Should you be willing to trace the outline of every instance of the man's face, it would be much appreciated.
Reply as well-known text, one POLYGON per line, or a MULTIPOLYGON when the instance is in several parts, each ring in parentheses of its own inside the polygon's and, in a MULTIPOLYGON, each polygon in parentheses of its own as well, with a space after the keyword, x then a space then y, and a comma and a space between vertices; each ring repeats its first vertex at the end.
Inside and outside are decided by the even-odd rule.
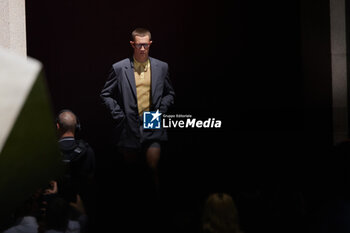
POLYGON ((150 46, 152 43, 152 41, 150 41, 149 36, 145 36, 141 37, 136 35, 134 41, 130 41, 130 43, 132 46, 134 50, 134 56, 137 61, 142 62, 146 61, 148 59, 148 55, 150 46))

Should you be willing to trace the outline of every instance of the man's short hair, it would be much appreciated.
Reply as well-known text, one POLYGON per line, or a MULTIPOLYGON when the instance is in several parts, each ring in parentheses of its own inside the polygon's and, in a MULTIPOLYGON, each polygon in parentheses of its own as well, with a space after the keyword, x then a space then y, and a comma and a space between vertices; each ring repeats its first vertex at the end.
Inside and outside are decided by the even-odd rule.
POLYGON ((62 130, 65 132, 69 131, 74 132, 76 128, 77 124, 77 118, 75 114, 72 111, 68 110, 63 110, 58 114, 57 121, 57 122, 62 130))
POLYGON ((142 28, 135 28, 137 29, 133 30, 132 34, 131 34, 133 42, 134 41, 136 36, 145 37, 143 36, 148 36, 151 41, 151 33, 148 29, 142 28))

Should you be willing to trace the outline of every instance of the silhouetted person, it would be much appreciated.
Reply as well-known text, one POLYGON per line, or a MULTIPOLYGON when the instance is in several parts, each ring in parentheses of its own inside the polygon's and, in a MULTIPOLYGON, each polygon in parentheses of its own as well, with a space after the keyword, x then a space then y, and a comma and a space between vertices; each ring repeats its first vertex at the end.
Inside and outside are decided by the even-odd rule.
POLYGON ((22 206, 19 209, 17 215, 17 220, 18 224, 4 231, 3 233, 20 233, 24 232, 29 233, 37 233, 39 227, 38 222, 36 216, 38 215, 39 211, 39 206, 37 200, 33 197, 24 202, 22 206))
POLYGON ((76 115, 70 110, 65 109, 60 112, 57 117, 57 129, 59 140, 59 147, 63 156, 63 160, 67 165, 67 170, 64 182, 63 180, 59 193, 69 202, 75 202, 76 195, 79 194, 86 206, 87 216, 92 217, 95 206, 95 156, 94 152, 87 142, 83 140, 77 140, 75 137, 77 130, 80 130, 80 124, 76 115))
POLYGON ((46 210, 46 229, 45 233, 80 233, 80 225, 79 221, 70 219, 71 215, 71 208, 67 202, 67 201, 62 198, 58 197, 48 203, 46 210))
POLYGON ((240 233, 238 215, 237 209, 235 204, 231 196, 227 194, 223 193, 217 193, 210 195, 207 199, 205 203, 203 215, 202 220, 202 224, 201 229, 203 233, 240 233))
MULTIPOLYGON (((137 28, 132 32, 130 44, 133 50, 133 56, 120 61, 112 65, 109 76, 101 93, 101 97, 114 122, 115 143, 124 159, 125 167, 123 174, 126 185, 122 191, 127 192, 130 205, 142 197, 146 194, 145 190, 149 189, 153 186, 155 191, 152 197, 148 198, 146 202, 150 202, 150 200, 159 194, 158 164, 160 159, 162 143, 167 141, 167 134, 165 129, 145 129, 143 125, 144 121, 143 116, 144 112, 154 111, 153 120, 160 120, 159 116, 167 112, 174 102, 175 93, 170 81, 168 64, 164 62, 149 56, 149 51, 152 43, 150 30, 142 28, 137 28), (143 166, 144 162, 148 167, 154 184, 146 185, 145 175, 147 171, 143 166)), ((140 210, 136 209, 130 214, 134 217, 140 210)), ((143 218, 148 216, 144 213, 143 218)), ((154 209, 154 206, 149 208, 154 209)))

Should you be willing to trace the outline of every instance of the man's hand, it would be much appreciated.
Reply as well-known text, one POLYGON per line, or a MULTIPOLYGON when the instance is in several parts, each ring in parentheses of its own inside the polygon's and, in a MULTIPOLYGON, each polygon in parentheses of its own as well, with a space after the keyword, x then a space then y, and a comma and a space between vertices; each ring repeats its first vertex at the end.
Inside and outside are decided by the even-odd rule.
POLYGON ((85 214, 85 209, 82 201, 79 194, 77 194, 76 203, 72 202, 68 203, 71 204, 69 205, 75 208, 79 213, 84 214, 85 214))
POLYGON ((57 194, 58 190, 57 182, 55 181, 50 181, 50 184, 51 188, 47 189, 46 188, 43 194, 46 195, 57 194))

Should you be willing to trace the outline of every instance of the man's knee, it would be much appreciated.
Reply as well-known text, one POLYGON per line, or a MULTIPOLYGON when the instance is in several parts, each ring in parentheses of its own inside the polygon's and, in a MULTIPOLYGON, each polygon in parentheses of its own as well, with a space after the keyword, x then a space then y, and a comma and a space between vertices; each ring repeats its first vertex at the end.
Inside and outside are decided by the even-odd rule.
POLYGON ((140 162, 140 156, 138 151, 134 149, 126 148, 120 148, 119 150, 122 155, 124 162, 124 163, 128 164, 131 163, 135 163, 140 162))
POLYGON ((160 147, 152 147, 148 148, 146 153, 147 163, 149 167, 153 170, 155 170, 157 169, 160 157, 160 153, 161 151, 160 147))

